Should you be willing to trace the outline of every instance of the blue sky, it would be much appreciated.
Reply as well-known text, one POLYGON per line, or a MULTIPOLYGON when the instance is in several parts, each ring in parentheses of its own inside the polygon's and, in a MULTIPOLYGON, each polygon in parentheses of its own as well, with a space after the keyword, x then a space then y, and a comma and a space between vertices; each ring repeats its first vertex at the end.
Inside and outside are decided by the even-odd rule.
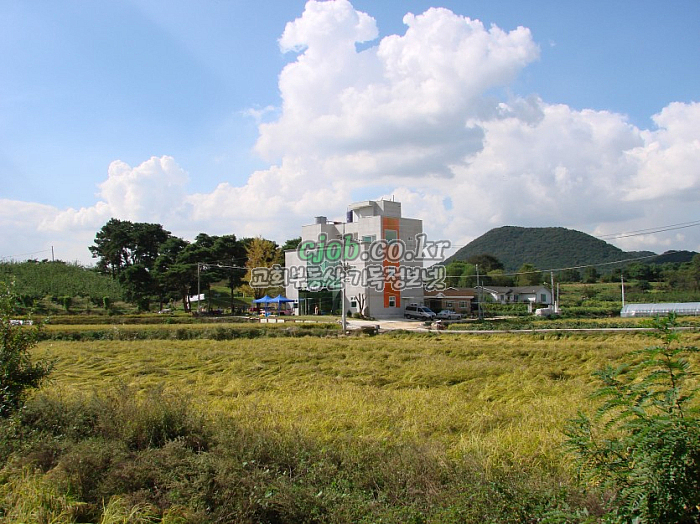
MULTIPOLYGON (((498 225, 570 226, 599 236, 700 221, 700 108, 700 2, 638 2, 346 1, 307 3, 302 1, 116 2, 32 2, 0 0, 0 178, 2 182, 0 224, 7 233, 0 242, 0 257, 24 258, 24 253, 42 253, 56 245, 59 258, 91 263, 87 247, 108 217, 161 223, 175 234, 190 238, 201 231, 213 234, 261 235, 281 241, 294 236, 315 215, 342 216, 350 200, 394 195, 404 202, 404 214, 423 218, 427 232, 461 245, 498 225), (416 15, 408 26, 403 16, 416 15)), ((611 240, 625 249, 700 249, 700 227, 611 240)))

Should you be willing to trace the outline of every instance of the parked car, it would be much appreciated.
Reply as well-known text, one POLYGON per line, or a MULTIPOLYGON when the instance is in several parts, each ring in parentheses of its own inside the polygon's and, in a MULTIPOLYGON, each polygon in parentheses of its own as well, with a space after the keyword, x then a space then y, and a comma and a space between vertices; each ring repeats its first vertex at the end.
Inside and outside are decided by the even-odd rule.
POLYGON ((436 315, 430 308, 416 304, 409 304, 406 308, 404 312, 404 318, 412 318, 426 320, 430 320, 435 319, 436 315))
POLYGON ((461 319, 461 315, 452 310, 446 309, 440 311, 437 315, 438 320, 439 319, 446 320, 457 320, 461 319))

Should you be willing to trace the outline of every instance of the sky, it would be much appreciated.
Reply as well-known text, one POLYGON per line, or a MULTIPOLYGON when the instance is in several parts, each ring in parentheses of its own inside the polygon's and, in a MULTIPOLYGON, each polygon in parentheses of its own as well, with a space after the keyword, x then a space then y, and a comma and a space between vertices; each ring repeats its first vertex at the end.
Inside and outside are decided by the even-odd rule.
POLYGON ((0 260, 55 259, 94 265, 88 248, 109 218, 154 223, 189 241, 202 232, 212 235, 261 236, 283 243, 320 215, 341 221, 350 202, 391 197, 402 203, 403 216, 421 219, 430 240, 451 240, 455 250, 496 226, 565 227, 586 232, 627 250, 700 249, 700 1, 563 1, 311 0, 208 0, 40 1, 0 0, 0 260))

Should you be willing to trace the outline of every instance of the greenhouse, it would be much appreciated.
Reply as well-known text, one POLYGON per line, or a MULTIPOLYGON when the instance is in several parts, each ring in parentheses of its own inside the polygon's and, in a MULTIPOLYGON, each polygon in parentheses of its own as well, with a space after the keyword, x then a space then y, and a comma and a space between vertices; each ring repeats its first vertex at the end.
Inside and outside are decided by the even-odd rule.
POLYGON ((695 316, 700 315, 700 302, 688 302, 686 303, 660 303, 638 304, 626 304, 621 310, 621 317, 638 317, 661 316, 666 315, 670 313, 674 313, 680 316, 695 316))

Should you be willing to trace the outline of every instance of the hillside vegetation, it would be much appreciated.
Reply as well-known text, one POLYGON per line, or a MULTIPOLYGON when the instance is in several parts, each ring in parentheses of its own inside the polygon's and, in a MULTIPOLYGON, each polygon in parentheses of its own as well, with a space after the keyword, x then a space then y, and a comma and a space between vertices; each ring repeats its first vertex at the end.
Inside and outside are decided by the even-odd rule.
POLYGON ((548 227, 540 228, 508 226, 504 226, 489 231, 463 247, 447 260, 446 263, 466 260, 473 256, 484 254, 492 255, 502 262, 506 271, 515 271, 527 262, 541 269, 552 269, 573 267, 591 264, 601 264, 654 255, 654 252, 626 252, 604 241, 582 232, 560 227, 548 227))
POLYGON ((0 281, 12 284, 13 292, 21 297, 22 304, 27 308, 37 308, 45 311, 48 302, 60 303, 67 297, 73 302, 75 298, 82 298, 101 306, 105 303, 105 298, 110 304, 123 299, 123 290, 119 283, 109 277, 99 274, 95 271, 76 264, 71 264, 60 261, 28 261, 24 262, 8 262, 0 263, 0 281), (42 303, 46 298, 46 303, 42 303))

